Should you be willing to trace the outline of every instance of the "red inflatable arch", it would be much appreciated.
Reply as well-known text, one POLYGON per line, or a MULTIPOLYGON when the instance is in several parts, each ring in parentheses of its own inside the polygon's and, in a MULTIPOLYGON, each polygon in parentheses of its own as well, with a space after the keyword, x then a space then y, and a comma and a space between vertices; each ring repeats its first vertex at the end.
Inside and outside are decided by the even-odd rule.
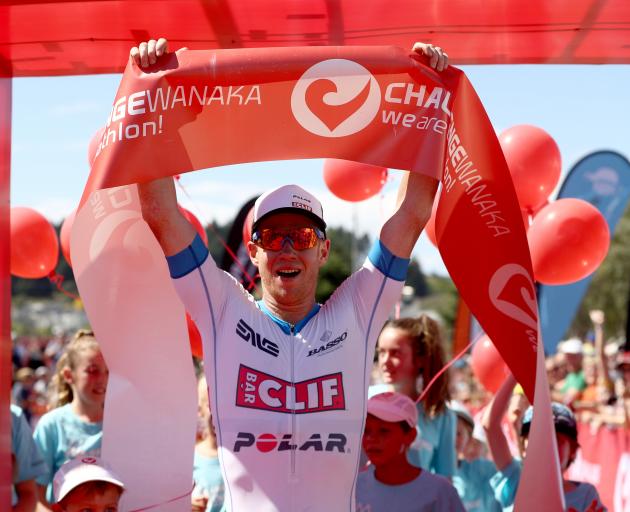
MULTIPOLYGON (((271 46, 342 45, 395 45, 407 48, 416 40, 434 43, 449 49, 452 64, 483 64, 552 63, 575 64, 630 63, 630 11, 625 0, 576 0, 569 3, 544 0, 477 0, 469 2, 446 0, 431 3, 403 1, 395 3, 352 0, 295 3, 260 0, 205 2, 201 0, 183 0, 178 2, 114 1, 92 1, 80 2, 23 0, 3 3, 0 7, 0 234, 2 241, 0 248, 0 461, 8 461, 10 452, 9 403, 11 371, 9 244, 9 220, 12 78, 123 72, 131 44, 160 35, 168 38, 174 47, 186 46, 192 49, 235 48, 271 46)), ((11 466, 0 462, 0 509, 9 510, 11 466)))

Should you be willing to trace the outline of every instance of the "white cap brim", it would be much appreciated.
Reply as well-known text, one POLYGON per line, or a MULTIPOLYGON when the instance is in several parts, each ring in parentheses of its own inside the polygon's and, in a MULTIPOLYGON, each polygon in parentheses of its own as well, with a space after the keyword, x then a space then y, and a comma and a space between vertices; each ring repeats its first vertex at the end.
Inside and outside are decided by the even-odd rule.
POLYGON ((387 403, 371 402, 368 401, 367 413, 372 415, 384 421, 396 423, 401 422, 405 422, 412 428, 417 425, 411 423, 409 419, 404 415, 397 411, 387 403))
POLYGON ((110 483, 119 487, 124 490, 125 487, 122 481, 114 476, 110 471, 98 465, 83 464, 70 471, 64 476, 64 480, 57 492, 56 500, 61 501, 73 490, 83 483, 100 481, 110 483))

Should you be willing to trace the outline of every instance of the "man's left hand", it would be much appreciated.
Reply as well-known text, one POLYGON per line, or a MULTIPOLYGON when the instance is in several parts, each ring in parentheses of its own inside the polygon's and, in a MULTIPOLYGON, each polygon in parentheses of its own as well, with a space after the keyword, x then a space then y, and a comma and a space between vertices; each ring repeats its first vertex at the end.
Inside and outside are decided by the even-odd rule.
POLYGON ((412 46, 412 53, 425 56, 429 58, 429 66, 439 72, 442 71, 448 67, 448 54, 440 47, 425 43, 417 42, 412 46))

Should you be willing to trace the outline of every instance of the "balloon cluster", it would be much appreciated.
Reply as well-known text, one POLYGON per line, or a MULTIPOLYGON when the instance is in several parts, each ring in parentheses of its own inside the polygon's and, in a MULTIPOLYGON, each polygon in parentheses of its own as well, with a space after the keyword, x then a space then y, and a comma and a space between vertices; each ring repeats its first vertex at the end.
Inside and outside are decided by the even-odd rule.
MULTIPOLYGON (((551 136, 536 126, 518 125, 508 129, 498 136, 512 178, 525 226, 535 279, 540 283, 551 285, 565 285, 581 280, 596 270, 607 254, 610 242, 610 234, 606 220, 596 207, 581 199, 569 198, 550 200, 549 196, 558 184, 561 172, 561 160, 559 148, 551 136)), ((490 392, 496 393, 509 370, 488 335, 483 335, 475 344, 471 353, 471 368, 478 381, 490 392)), ((435 206, 432 215, 425 230, 432 243, 436 246, 435 225, 435 206)))
MULTIPOLYGON (((499 140, 510 171, 525 225, 535 278, 539 283, 551 285, 565 285, 581 280, 596 270, 607 254, 610 242, 610 235, 607 222, 599 211, 589 203, 581 199, 567 198, 550 201, 549 196, 559 181, 561 169, 560 151, 552 137, 540 128, 527 125, 517 125, 499 134, 499 140)), ((437 246, 435 235, 435 206, 425 230, 432 243, 437 246)))
POLYGON ((499 138, 514 184, 525 223, 535 277, 538 282, 551 285, 564 285, 581 280, 596 270, 608 252, 610 236, 607 222, 599 211, 589 203, 580 199, 568 198, 551 201, 547 198, 559 181, 561 168, 561 158, 557 143, 543 130, 534 126, 517 125, 500 134, 499 138))

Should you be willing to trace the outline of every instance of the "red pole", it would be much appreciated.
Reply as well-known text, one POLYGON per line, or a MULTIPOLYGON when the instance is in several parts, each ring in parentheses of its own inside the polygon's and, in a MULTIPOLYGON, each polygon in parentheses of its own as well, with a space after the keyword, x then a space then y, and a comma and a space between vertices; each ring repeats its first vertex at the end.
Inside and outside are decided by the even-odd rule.
POLYGON ((0 76, 0 510, 11 510, 11 486, 12 482, 11 445, 10 394, 12 376, 11 355, 12 351, 11 330, 11 279, 9 271, 10 251, 10 168, 11 144, 12 78, 0 76))

